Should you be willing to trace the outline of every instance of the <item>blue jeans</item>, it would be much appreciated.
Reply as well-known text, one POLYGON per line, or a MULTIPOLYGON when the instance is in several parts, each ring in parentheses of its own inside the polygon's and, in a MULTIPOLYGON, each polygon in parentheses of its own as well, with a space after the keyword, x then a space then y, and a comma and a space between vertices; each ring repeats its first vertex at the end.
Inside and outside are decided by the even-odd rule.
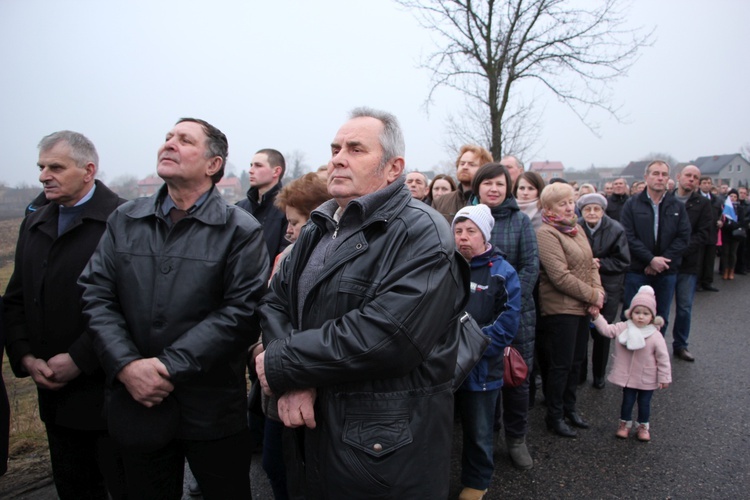
POLYGON ((677 276, 676 274, 668 274, 648 275, 639 273, 627 272, 625 278, 625 289, 623 299, 623 321, 625 317, 624 313, 629 307, 632 299, 635 295, 640 287, 644 285, 649 285, 654 289, 657 307, 657 315, 661 316, 664 320, 664 325, 661 329, 661 334, 666 335, 671 304, 673 298, 677 276))
POLYGON ((493 435, 495 408, 500 388, 489 391, 476 392, 470 391, 459 391, 455 393, 455 403, 461 419, 463 432, 463 440, 461 482, 463 486, 480 490, 486 490, 489 486, 494 471, 493 448, 493 435))
POLYGON ((637 398, 638 404, 638 423, 648 423, 650 416, 650 405, 654 390, 642 390, 624 387, 620 419, 626 421, 631 421, 633 408, 637 398))
POLYGON ((676 351, 683 349, 687 349, 691 323, 691 314, 697 279, 697 275, 678 273, 676 280, 675 294, 676 312, 672 333, 673 335, 673 350, 676 351))

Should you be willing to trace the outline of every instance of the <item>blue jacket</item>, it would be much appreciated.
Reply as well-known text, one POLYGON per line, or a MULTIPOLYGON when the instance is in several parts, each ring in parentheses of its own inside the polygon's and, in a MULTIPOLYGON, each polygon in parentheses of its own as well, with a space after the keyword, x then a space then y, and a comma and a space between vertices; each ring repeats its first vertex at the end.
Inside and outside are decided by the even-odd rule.
POLYGON ((684 204, 680 203, 671 193, 665 193, 659 205, 659 228, 657 238, 654 237, 654 212, 646 189, 639 194, 628 199, 622 211, 620 221, 626 233, 631 257, 629 272, 642 274, 655 255, 671 259, 669 267, 663 274, 674 274, 678 272, 683 256, 688 247, 691 234, 691 227, 684 204))
POLYGON ((521 302, 521 284, 515 269, 506 261, 498 248, 494 247, 471 260, 471 294, 467 306, 467 310, 482 328, 484 334, 490 336, 492 341, 484 355, 461 386, 460 390, 481 391, 499 389, 503 383, 503 349, 511 344, 519 329, 521 302))

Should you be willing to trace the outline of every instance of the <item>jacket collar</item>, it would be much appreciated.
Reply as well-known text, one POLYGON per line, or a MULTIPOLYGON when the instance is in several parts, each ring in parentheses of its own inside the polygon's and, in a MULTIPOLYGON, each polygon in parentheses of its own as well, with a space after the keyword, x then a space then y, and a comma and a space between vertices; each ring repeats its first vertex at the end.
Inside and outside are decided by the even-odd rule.
MULTIPOLYGON (((80 217, 66 231, 76 226, 85 219, 106 222, 110 214, 119 201, 119 197, 100 181, 95 179, 96 189, 91 199, 83 205, 84 207, 80 217), (115 203, 114 207, 107 200, 115 199, 115 203)), ((56 238, 57 236, 57 221, 59 214, 59 205, 56 203, 49 203, 28 216, 29 220, 29 227, 44 226, 43 230, 56 238)))
MULTIPOLYGON (((345 208, 340 219, 344 224, 353 223, 358 220, 363 225, 375 220, 386 222, 392 218, 393 214, 398 213, 411 199, 411 195, 404 183, 405 176, 401 177, 384 188, 351 201, 345 208)), ((339 208, 336 200, 332 198, 313 211, 310 218, 318 226, 325 227, 326 222, 332 222, 334 214, 339 208)), ((415 199, 414 203, 422 203, 415 199)))
MULTIPOLYGON (((213 185, 206 200, 192 213, 188 215, 188 218, 194 218, 208 225, 221 225, 225 224, 227 219, 226 204, 216 188, 213 185)), ((151 196, 146 203, 135 203, 131 204, 124 211, 126 216, 136 219, 150 217, 164 218, 160 209, 162 203, 167 194, 167 186, 165 183, 157 193, 151 196)))
POLYGON ((269 190, 261 197, 259 202, 258 187, 252 187, 248 190, 246 194, 249 201, 253 207, 263 206, 269 204, 273 203, 276 196, 282 187, 282 182, 280 179, 279 182, 269 190))

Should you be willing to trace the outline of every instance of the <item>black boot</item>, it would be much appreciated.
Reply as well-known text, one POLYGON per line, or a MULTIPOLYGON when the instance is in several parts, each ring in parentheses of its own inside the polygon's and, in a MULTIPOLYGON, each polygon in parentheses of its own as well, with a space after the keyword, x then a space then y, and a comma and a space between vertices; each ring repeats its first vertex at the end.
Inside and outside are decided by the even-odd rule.
POLYGON ((573 411, 571 412, 566 412, 565 415, 573 426, 580 428, 585 429, 589 428, 589 424, 584 420, 582 418, 577 412, 573 411))
POLYGON ((548 429, 563 437, 573 438, 577 437, 576 431, 571 428, 567 425, 563 419, 553 419, 545 418, 548 429))
POLYGON ((604 377, 599 377, 595 376, 593 380, 593 387, 597 389, 603 389, 605 386, 604 377))

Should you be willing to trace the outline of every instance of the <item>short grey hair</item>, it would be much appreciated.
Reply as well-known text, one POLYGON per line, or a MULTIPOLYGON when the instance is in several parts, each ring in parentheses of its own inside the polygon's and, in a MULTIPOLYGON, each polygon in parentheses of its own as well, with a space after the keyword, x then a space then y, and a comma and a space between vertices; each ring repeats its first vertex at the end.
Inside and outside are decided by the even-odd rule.
POLYGON ((48 135, 41 139, 38 145, 39 152, 47 152, 59 143, 64 141, 69 147, 71 152, 70 156, 76 163, 78 167, 83 168, 89 163, 93 163, 96 169, 98 170, 99 159, 98 154, 94 145, 87 137, 77 132, 67 130, 63 130, 48 135))
POLYGON ((656 159, 647 164, 644 173, 644 175, 648 175, 651 167, 657 164, 661 164, 665 165, 668 169, 668 171, 671 176, 671 167, 667 161, 660 159, 656 159))
POLYGON ((384 168, 386 163, 393 158, 405 156, 405 143, 402 130, 397 119, 393 114, 383 111, 377 110, 367 107, 359 107, 352 110, 350 114, 350 119, 365 117, 370 117, 379 120, 383 125, 383 130, 380 136, 379 141, 384 154, 381 161, 380 169, 384 168))

